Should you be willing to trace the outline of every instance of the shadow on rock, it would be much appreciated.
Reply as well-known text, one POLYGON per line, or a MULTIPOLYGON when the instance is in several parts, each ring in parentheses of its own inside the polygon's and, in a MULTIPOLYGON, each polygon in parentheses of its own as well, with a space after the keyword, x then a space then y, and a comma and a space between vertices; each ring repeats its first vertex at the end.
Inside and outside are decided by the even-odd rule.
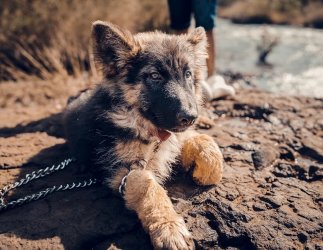
POLYGON ((35 121, 33 121, 25 125, 18 124, 17 126, 10 128, 6 127, 0 128, 0 137, 4 137, 5 138, 13 136, 19 134, 26 133, 41 132, 45 132, 49 135, 62 138, 64 137, 64 131, 62 121, 63 113, 57 113, 39 120, 35 121))

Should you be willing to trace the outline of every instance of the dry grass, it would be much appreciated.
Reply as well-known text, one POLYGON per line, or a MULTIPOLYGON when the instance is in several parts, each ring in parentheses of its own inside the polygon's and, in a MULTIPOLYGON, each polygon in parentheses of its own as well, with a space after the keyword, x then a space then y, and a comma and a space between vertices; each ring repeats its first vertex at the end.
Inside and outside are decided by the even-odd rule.
POLYGON ((287 24, 302 26, 307 26, 319 28, 323 28, 323 2, 320 0, 231 0, 229 1, 223 1, 219 10, 219 15, 222 17, 231 19, 237 23, 264 23, 287 24))
POLYGON ((304 9, 304 15, 305 13, 304 20, 304 24, 307 26, 312 26, 323 29, 323 4, 321 0, 321 3, 318 3, 312 4, 308 6, 304 9))
POLYGON ((66 76, 81 77, 96 77, 98 73, 96 72, 91 59, 90 33, 91 23, 98 19, 111 21, 134 32, 150 29, 166 27, 168 11, 166 1, 150 0, 57 0, 1 0, 0 11, 1 18, 0 23, 0 54, 0 80, 27 80, 35 78, 39 78, 47 80, 58 74, 62 77, 66 76))

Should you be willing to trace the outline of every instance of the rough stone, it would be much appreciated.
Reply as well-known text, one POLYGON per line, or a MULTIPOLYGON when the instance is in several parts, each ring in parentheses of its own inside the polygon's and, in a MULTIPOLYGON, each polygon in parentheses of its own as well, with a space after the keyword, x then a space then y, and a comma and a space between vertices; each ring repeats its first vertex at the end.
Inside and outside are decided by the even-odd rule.
MULTIPOLYGON (((322 150, 323 100, 303 97, 280 96, 251 89, 238 91, 236 97, 215 101, 207 108, 214 122, 213 128, 200 130, 214 137, 222 149, 226 163, 223 179, 216 187, 200 187, 195 185, 188 173, 178 170, 166 187, 177 212, 183 216, 189 229, 193 234, 197 249, 322 249, 323 202, 322 165, 322 150)), ((151 249, 149 237, 144 231, 136 215, 124 207, 123 200, 115 196, 103 186, 95 186, 87 189, 68 191, 54 194, 44 199, 8 211, 0 212, 0 249, 151 249)), ((64 84, 49 88, 53 90, 50 100, 46 102, 42 93, 43 84, 34 83, 31 87, 15 83, 15 91, 8 92, 8 86, 0 85, 1 112, 0 117, 0 187, 17 180, 34 170, 56 163, 69 156, 60 122, 61 112, 68 96, 85 85, 76 83, 74 85, 64 84), (15 95, 22 96, 30 95, 29 102, 15 103, 15 95), (38 94, 34 95, 35 88, 38 94)), ((10 200, 53 185, 86 179, 88 175, 74 162, 64 171, 33 182, 10 194, 10 200)))

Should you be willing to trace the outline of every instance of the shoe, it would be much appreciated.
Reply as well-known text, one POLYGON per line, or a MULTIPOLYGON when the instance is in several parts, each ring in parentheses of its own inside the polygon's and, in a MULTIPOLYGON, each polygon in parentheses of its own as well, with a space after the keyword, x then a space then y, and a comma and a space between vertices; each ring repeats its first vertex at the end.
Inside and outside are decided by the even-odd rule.
POLYGON ((201 83, 204 97, 206 98, 206 100, 210 101, 214 98, 211 97, 213 96, 211 87, 210 86, 204 79, 201 83))
POLYGON ((202 85, 205 90, 207 99, 210 101, 214 99, 220 98, 228 96, 234 96, 235 94, 235 89, 231 86, 227 84, 226 83, 223 77, 219 75, 212 75, 212 76, 208 78, 206 82, 202 83, 202 85), (206 85, 208 86, 203 86, 206 85))

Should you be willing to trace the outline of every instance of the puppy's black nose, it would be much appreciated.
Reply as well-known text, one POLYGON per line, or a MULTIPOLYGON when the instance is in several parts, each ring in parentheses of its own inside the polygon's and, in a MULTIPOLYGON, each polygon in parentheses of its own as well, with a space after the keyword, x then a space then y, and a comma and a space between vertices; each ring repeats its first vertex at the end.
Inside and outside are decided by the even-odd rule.
POLYGON ((184 111, 183 111, 177 114, 177 122, 179 126, 189 126, 193 124, 197 118, 197 115, 193 114, 190 114, 184 111))

